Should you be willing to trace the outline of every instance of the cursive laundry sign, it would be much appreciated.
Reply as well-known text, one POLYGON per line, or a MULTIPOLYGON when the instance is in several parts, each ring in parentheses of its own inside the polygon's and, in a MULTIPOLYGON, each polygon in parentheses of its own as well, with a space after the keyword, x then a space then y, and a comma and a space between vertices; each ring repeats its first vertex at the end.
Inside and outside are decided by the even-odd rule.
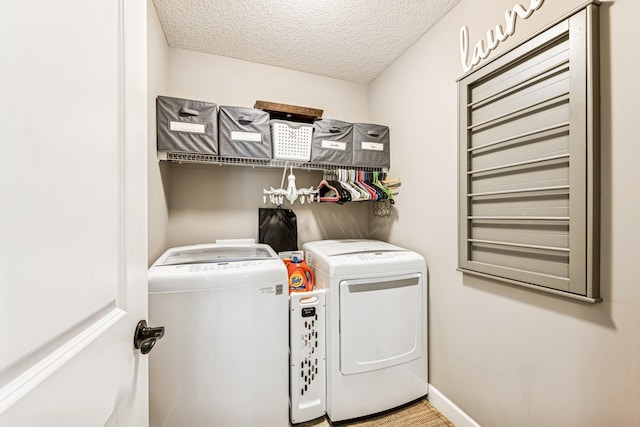
POLYGON ((489 29, 486 33, 486 47, 484 40, 480 39, 475 45, 470 58, 469 45, 469 31, 467 26, 463 26, 460 31, 460 51, 462 67, 465 72, 469 71, 483 59, 487 58, 491 51, 495 49, 499 43, 504 41, 515 32, 515 28, 516 18, 526 19, 536 10, 540 8, 544 0, 531 0, 529 5, 526 9, 518 3, 510 10, 506 10, 504 14, 505 20, 505 27, 499 24, 495 26, 495 29, 489 29))

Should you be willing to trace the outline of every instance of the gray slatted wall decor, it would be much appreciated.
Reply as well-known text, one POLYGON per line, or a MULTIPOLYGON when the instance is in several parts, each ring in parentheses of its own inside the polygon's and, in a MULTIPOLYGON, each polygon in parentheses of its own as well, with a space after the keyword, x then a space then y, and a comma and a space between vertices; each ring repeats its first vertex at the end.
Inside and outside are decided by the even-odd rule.
POLYGON ((598 2, 589 2, 560 21, 478 69, 458 80, 459 116, 459 270, 465 272, 592 302, 599 302, 599 240, 599 159, 598 2))

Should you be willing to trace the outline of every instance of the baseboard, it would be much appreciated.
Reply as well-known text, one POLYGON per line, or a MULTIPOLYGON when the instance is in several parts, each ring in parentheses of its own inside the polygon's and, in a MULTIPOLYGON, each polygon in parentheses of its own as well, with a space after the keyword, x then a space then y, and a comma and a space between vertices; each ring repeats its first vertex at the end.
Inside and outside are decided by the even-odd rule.
POLYGON ((434 407, 445 416, 457 427, 482 427, 477 423, 473 419, 454 403, 450 400, 436 388, 429 383, 428 390, 428 399, 430 403, 434 407))

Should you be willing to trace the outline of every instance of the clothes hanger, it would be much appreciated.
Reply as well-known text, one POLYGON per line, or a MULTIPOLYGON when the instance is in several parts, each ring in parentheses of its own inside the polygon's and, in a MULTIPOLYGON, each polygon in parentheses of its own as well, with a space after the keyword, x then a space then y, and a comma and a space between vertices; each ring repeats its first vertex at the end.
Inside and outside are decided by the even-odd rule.
POLYGON ((351 201, 351 195, 349 191, 343 187, 337 179, 337 174, 329 172, 327 172, 318 186, 318 192, 321 202, 335 202, 341 204, 351 201))
POLYGON ((359 196, 359 201, 365 201, 370 199, 370 194, 366 191, 357 183, 356 176, 356 171, 352 169, 345 171, 349 185, 354 188, 357 192, 359 196))
POLYGON ((384 201, 385 200, 389 200, 389 192, 385 188, 381 186, 377 180, 377 176, 378 172, 373 170, 372 172, 366 173, 364 177, 365 181, 372 188, 377 192, 379 196, 378 200, 384 201))
POLYGON ((363 193, 359 190, 357 186, 353 185, 350 179, 349 171, 342 169, 337 170, 339 177, 339 181, 342 186, 350 192, 351 196, 351 201, 359 201, 363 199, 363 193))
MULTIPOLYGON (((387 195, 388 199, 392 205, 395 203, 393 197, 398 194, 397 187, 393 188, 386 184, 385 185, 386 174, 382 172, 382 179, 380 179, 380 173, 376 172, 374 176, 374 179, 378 186, 383 189, 387 195)), ((396 179, 397 183, 394 185, 400 186, 400 179, 396 179)))
POLYGON ((372 172, 366 171, 362 171, 361 176, 361 182, 371 191, 375 194, 375 201, 379 201, 380 200, 384 197, 379 189, 372 185, 371 180, 371 176, 372 172))
POLYGON ((370 200, 375 201, 379 200, 379 195, 366 181, 365 183, 364 177, 365 171, 361 170, 360 170, 358 171, 357 172, 357 180, 358 184, 362 186, 371 195, 370 200))

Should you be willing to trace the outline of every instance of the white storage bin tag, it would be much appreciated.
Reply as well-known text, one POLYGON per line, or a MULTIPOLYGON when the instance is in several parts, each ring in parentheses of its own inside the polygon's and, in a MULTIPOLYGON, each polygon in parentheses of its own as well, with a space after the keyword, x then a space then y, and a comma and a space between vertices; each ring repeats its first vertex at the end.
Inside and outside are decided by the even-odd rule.
POLYGON ((346 151, 347 145, 346 143, 337 141, 329 140, 322 140, 322 148, 327 149, 333 149, 337 150, 346 151))
POLYGON ((171 121, 170 124, 170 130, 177 132, 184 132, 204 134, 205 132, 205 125, 197 123, 191 123, 171 121))
POLYGON ((382 143, 378 143, 362 141, 361 146, 362 150, 379 151, 384 151, 384 146, 382 143))
POLYGON ((233 131, 231 133, 231 139, 235 141, 258 142, 262 142, 262 135, 261 133, 233 131))

